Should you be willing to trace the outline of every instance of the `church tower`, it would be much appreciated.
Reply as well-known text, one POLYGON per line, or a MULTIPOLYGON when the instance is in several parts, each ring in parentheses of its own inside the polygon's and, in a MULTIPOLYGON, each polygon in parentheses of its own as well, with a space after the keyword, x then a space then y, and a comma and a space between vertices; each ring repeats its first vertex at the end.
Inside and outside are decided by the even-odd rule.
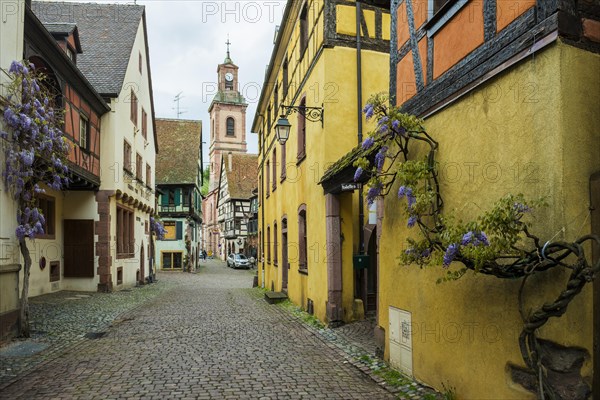
POLYGON ((210 178, 209 191, 214 189, 218 183, 222 155, 230 152, 235 153, 247 153, 246 130, 246 113, 247 103, 239 91, 238 68, 231 60, 229 49, 230 42, 227 40, 227 55, 223 63, 218 65, 217 71, 218 77, 218 91, 212 101, 208 110, 210 117, 210 144, 209 148, 210 170, 210 178))

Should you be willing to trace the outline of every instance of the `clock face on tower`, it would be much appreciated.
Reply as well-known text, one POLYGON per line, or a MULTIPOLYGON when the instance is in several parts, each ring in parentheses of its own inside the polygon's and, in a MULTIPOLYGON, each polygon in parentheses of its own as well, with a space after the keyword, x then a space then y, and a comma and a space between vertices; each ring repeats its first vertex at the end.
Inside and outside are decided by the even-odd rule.
POLYGON ((225 77, 226 81, 231 82, 233 79, 233 74, 229 72, 225 74, 225 77))

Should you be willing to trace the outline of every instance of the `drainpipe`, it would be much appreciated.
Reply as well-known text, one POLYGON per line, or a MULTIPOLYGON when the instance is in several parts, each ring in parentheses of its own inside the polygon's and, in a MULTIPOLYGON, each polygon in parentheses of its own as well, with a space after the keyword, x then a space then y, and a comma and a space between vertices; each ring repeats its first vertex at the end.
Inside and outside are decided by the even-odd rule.
MULTIPOLYGON (((363 142, 362 126, 362 73, 361 50, 361 5, 360 1, 356 1, 356 38, 357 60, 357 122, 358 132, 357 137, 359 146, 363 142)), ((364 254, 364 234, 363 230, 364 224, 364 208, 363 191, 362 184, 359 190, 359 254, 364 254)))

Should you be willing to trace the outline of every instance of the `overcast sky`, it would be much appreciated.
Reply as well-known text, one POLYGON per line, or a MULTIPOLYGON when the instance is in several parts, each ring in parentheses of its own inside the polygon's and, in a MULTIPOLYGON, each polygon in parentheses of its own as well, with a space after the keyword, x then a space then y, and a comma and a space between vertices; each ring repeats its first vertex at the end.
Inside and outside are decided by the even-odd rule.
MULTIPOLYGON (((286 0, 217 0, 137 0, 137 4, 146 6, 147 26, 155 108, 155 117, 160 118, 177 118, 175 96, 181 92, 180 110, 182 119, 200 119, 203 123, 204 163, 208 163, 208 153, 210 122, 207 110, 216 91, 217 79, 217 66, 225 60, 227 46, 226 42, 229 34, 231 59, 239 68, 240 90, 248 102, 246 131, 249 152, 257 153, 257 135, 250 133, 251 126, 264 78, 265 70, 272 52, 276 26, 280 24, 286 0)), ((90 0, 99 3, 133 3, 134 1, 108 0, 90 0)), ((81 3, 87 0, 73 0, 81 3)))
POLYGON ((257 153, 257 135, 249 134, 264 77, 265 69, 271 56, 276 25, 280 24, 285 5, 285 0, 212 1, 196 0, 179 1, 165 0, 138 0, 138 4, 146 5, 146 9, 156 117, 177 118, 175 96, 181 92, 180 110, 185 112, 179 116, 185 119, 199 119, 203 121, 204 161, 208 162, 209 120, 207 111, 216 89, 218 64, 223 62, 226 55, 226 41, 229 34, 231 58, 239 68, 240 88, 248 103, 246 128, 249 152, 257 153))

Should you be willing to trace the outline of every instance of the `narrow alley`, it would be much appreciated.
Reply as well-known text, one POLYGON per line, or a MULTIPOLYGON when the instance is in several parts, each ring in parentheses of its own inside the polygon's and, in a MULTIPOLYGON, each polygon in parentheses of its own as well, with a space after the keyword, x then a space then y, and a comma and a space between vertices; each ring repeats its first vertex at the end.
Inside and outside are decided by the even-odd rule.
MULTIPOLYGON (((349 363, 280 307, 267 304, 259 291, 251 289, 252 271, 228 269, 222 262, 210 260, 198 274, 178 273, 160 273, 157 286, 163 286, 148 301, 119 316, 103 334, 89 335, 32 368, 23 370, 13 379, 0 384, 0 398, 5 399, 114 399, 129 398, 162 399, 190 398, 203 399, 333 399, 385 399, 394 397, 349 363)), ((0 353, 0 366, 5 367, 12 357, 4 351, 0 353)), ((34 313, 41 308, 35 302, 32 306, 33 319, 42 318, 34 313)), ((34 356, 42 359, 47 348, 34 356)))

